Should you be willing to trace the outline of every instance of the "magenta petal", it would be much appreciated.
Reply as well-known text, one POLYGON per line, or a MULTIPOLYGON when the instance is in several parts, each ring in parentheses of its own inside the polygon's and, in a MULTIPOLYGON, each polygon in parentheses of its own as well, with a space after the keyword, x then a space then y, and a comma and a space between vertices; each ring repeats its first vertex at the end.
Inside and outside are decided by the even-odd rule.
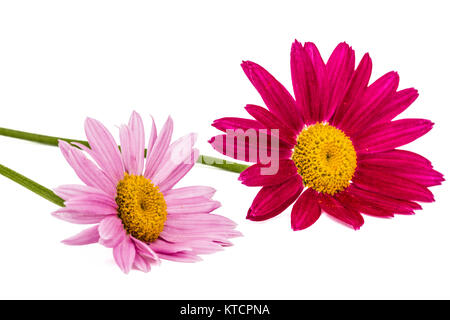
POLYGON ((434 200, 433 194, 425 187, 413 181, 400 177, 392 175, 389 175, 381 170, 373 170, 366 168, 358 168, 352 180, 354 184, 360 188, 368 191, 382 194, 386 196, 404 200, 409 200, 427 202, 433 202, 434 200))
MULTIPOLYGON (((321 116, 323 105, 328 103, 328 98, 322 99, 321 85, 327 81, 325 77, 325 66, 323 65, 323 70, 319 70, 319 75, 315 72, 310 56, 300 42, 296 41, 292 44, 291 53, 291 72, 292 80, 296 101, 301 111, 304 122, 307 125, 325 120, 321 116)), ((314 50, 311 46, 309 50, 314 50)))
POLYGON ((365 160, 367 161, 362 161, 358 164, 360 168, 366 168, 366 169, 374 172, 378 171, 389 176, 393 175, 398 177, 412 181, 426 187, 434 186, 439 185, 444 181, 443 175, 440 173, 428 167, 422 166, 393 165, 389 162, 383 163, 373 161, 369 161, 365 160))
POLYGON ((353 49, 347 44, 343 42, 336 47, 332 53, 326 64, 326 68, 328 76, 330 95, 329 103, 330 105, 329 110, 334 113, 337 108, 342 104, 346 90, 349 85, 350 81, 355 70, 355 55, 353 49))
POLYGON ((66 244, 67 245, 85 245, 95 243, 97 243, 99 239, 98 225, 94 226, 84 230, 77 234, 69 238, 62 241, 62 243, 66 244))
POLYGON ((352 227, 356 230, 360 229, 360 227, 364 224, 364 220, 360 213, 350 208, 345 206, 337 200, 331 196, 326 194, 320 193, 318 198, 318 202, 323 211, 324 211, 336 219, 352 227))
POLYGON ((409 88, 397 92, 385 103, 381 106, 377 112, 377 115, 373 125, 376 124, 390 121, 405 110, 416 100, 419 95, 417 90, 413 88, 409 88))
POLYGON ((301 177, 296 175, 279 185, 271 186, 266 186, 261 189, 256 196, 249 210, 248 209, 247 219, 255 221, 260 221, 269 219, 279 214, 292 204, 301 192, 303 188, 301 177))
POLYGON ((357 212, 378 217, 385 218, 393 217, 395 212, 392 212, 392 210, 388 210, 381 206, 377 205, 370 201, 365 201, 359 198, 352 193, 351 192, 352 187, 348 187, 346 190, 342 191, 334 196, 337 200, 345 206, 357 212))
POLYGON ((260 123, 269 129, 279 129, 279 139, 284 142, 290 147, 293 147, 296 143, 297 132, 288 127, 284 124, 274 115, 269 111, 259 106, 253 105, 247 105, 245 108, 248 113, 252 116, 260 123))
POLYGON ((330 91, 329 84, 328 75, 325 64, 321 56, 319 51, 313 42, 306 42, 304 46, 305 51, 309 56, 312 63, 319 86, 318 109, 319 107, 319 121, 328 121, 334 112, 335 106, 332 106, 329 102, 330 91))
POLYGON ((249 61, 244 61, 241 65, 245 73, 254 86, 258 91, 270 111, 274 114, 287 125, 295 131, 299 131, 303 124, 300 112, 294 99, 282 84, 275 79, 272 75, 263 68, 257 64, 249 61))
POLYGON ((360 211, 369 214, 378 216, 383 215, 387 215, 391 216, 394 214, 413 214, 415 210, 420 210, 421 206, 414 202, 406 200, 394 199, 394 198, 377 193, 364 190, 354 185, 350 185, 345 192, 352 197, 352 203, 359 203, 360 211))
POLYGON ((275 138, 279 139, 278 143, 280 147, 287 148, 291 149, 294 145, 290 143, 286 143, 279 137, 280 133, 272 134, 272 128, 267 128, 262 124, 255 120, 238 118, 222 118, 214 121, 212 126, 222 131, 227 133, 229 135, 233 134, 240 135, 244 135, 249 133, 253 135, 253 134, 257 135, 258 141, 268 141, 275 138))
POLYGON ((359 104, 356 104, 357 108, 349 111, 342 124, 341 124, 348 134, 361 131, 377 122, 378 118, 377 115, 382 106, 394 96, 399 83, 399 75, 395 72, 389 72, 378 79, 368 87, 364 94, 364 95, 359 104))
POLYGON ((264 175, 262 169, 267 169, 268 165, 259 164, 259 163, 251 166, 243 171, 240 175, 238 179, 245 185, 250 186, 261 186, 276 185, 280 184, 293 176, 298 174, 297 169, 295 165, 291 159, 279 160, 279 166, 278 171, 274 174, 268 174, 264 175))
POLYGON ((234 135, 218 135, 213 137, 208 141, 215 150, 227 156, 238 160, 250 162, 265 162, 260 158, 264 155, 270 157, 276 157, 271 152, 279 153, 278 154, 279 159, 288 159, 292 154, 292 149, 284 147, 280 145, 277 149, 276 145, 272 147, 272 142, 270 139, 260 140, 257 134, 249 136, 245 134, 240 134, 238 133, 234 135))
POLYGON ((359 135, 351 138, 354 142, 355 148, 359 153, 374 153, 389 150, 409 143, 417 139, 430 131, 433 125, 431 121, 424 119, 404 119, 390 122, 377 125, 371 128, 359 135))
POLYGON ((372 62, 370 56, 366 53, 360 62, 352 77, 346 90, 345 95, 341 103, 337 104, 334 115, 331 120, 330 123, 335 126, 342 129, 343 128, 342 124, 345 119, 349 116, 358 111, 359 103, 363 96, 367 88, 368 83, 371 75, 372 66, 372 62))
POLYGON ((308 228, 317 221, 321 214, 321 209, 318 203, 318 194, 311 188, 309 188, 301 194, 299 198, 295 203, 292 210, 291 217, 291 226, 294 231, 302 230, 308 228))
POLYGON ((410 180, 427 187, 441 184, 444 179, 442 174, 435 170, 429 160, 419 155, 412 152, 401 150, 392 150, 384 152, 371 154, 363 154, 358 157, 358 165, 361 167, 365 167, 372 168, 372 170, 379 170, 389 175, 395 175, 410 180))
POLYGON ((404 166, 423 167, 432 168, 431 162, 424 157, 411 151, 395 149, 396 150, 392 150, 371 154, 364 154, 358 155, 358 162, 369 162, 373 164, 384 164, 392 166, 404 166))
POLYGON ((123 272, 127 274, 132 268, 135 257, 136 252, 135 247, 133 243, 127 235, 123 241, 113 248, 113 255, 115 260, 117 264, 123 272))
POLYGON ((259 130, 257 129, 264 129, 266 128, 262 124, 257 121, 249 119, 240 118, 232 117, 226 117, 215 120, 212 124, 212 126, 224 132, 231 129, 232 130, 240 129, 244 130, 253 129, 259 130))

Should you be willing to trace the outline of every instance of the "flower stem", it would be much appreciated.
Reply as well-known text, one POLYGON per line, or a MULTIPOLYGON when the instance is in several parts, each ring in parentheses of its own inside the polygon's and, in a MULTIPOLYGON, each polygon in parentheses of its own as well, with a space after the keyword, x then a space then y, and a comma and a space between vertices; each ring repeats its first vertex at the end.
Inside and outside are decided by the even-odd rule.
POLYGON ((0 174, 6 177, 28 189, 44 198, 53 203, 59 206, 64 207, 64 200, 59 197, 51 190, 18 173, 13 170, 6 167, 0 164, 0 174))
MULTIPOLYGON (((0 135, 39 143, 52 146, 58 146, 58 141, 61 140, 65 141, 69 143, 76 142, 84 145, 89 147, 89 143, 87 141, 57 137, 38 134, 32 133, 16 130, 4 128, 0 127, 0 135)), ((221 169, 227 171, 231 172, 240 173, 250 166, 247 165, 229 161, 219 158, 204 155, 200 155, 197 161, 197 163, 221 169)))

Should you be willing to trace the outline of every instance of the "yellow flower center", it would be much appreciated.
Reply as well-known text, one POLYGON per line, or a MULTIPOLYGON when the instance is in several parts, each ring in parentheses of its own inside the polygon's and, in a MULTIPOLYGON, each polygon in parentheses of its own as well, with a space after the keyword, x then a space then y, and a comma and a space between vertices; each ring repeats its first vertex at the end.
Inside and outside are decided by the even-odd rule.
POLYGON ((357 156, 353 145, 349 137, 342 131, 328 124, 322 123, 317 123, 303 129, 297 138, 297 142, 292 157, 305 186, 310 187, 318 192, 325 193, 332 195, 345 189, 349 184, 354 174, 357 164, 357 156))
POLYGON ((118 206, 118 216, 121 220, 127 233, 140 240, 147 243, 156 240, 163 229, 167 216, 167 207, 163 196, 158 187, 153 184, 151 180, 142 176, 132 175, 125 173, 125 177, 117 184, 117 191, 116 202, 118 206))

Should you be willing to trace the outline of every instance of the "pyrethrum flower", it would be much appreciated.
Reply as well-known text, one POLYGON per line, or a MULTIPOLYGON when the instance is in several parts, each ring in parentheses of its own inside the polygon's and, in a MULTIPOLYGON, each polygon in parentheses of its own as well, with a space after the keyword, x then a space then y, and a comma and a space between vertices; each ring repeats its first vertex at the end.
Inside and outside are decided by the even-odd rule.
POLYGON ((65 158, 85 185, 64 185, 57 188, 54 192, 65 201, 65 207, 54 212, 54 216, 66 221, 79 224, 95 224, 63 242, 69 245, 82 245, 98 243, 113 249, 113 256, 118 266, 127 274, 132 267, 148 273, 152 265, 157 264, 163 259, 184 262, 194 262, 200 260, 198 255, 216 252, 231 244, 229 238, 241 235, 235 229, 235 223, 225 217, 210 213, 221 205, 212 199, 215 189, 204 186, 192 186, 173 189, 174 185, 187 174, 194 164, 198 156, 198 150, 193 148, 196 136, 192 133, 170 144, 174 125, 170 116, 158 136, 154 121, 145 158, 145 137, 143 123, 139 114, 133 112, 128 125, 120 126, 120 149, 109 131, 99 121, 88 118, 85 123, 85 131, 90 147, 74 143, 77 147, 72 146, 61 140, 59 146, 65 158), (89 159, 86 154, 94 160, 89 159))
POLYGON ((258 64, 248 61, 242 63, 243 70, 262 98, 268 109, 254 105, 247 105, 245 109, 255 120, 229 117, 216 120, 212 125, 227 134, 211 138, 210 142, 217 151, 237 159, 256 163, 241 173, 239 178, 246 186, 262 186, 248 211, 247 218, 251 220, 266 220, 279 214, 294 202, 291 217, 292 229, 299 230, 310 227, 323 212, 358 230, 364 222, 361 213, 379 217, 390 217, 396 214, 411 214, 422 207, 416 202, 431 202, 435 200, 428 188, 440 184, 444 177, 432 168, 431 162, 416 153, 396 149, 413 141, 427 133, 434 124, 426 119, 393 119, 411 105, 418 96, 417 90, 411 88, 398 91, 399 77, 396 72, 389 72, 369 85, 372 63, 368 54, 364 55, 356 70, 354 50, 345 43, 339 43, 325 64, 314 43, 301 44, 295 40, 291 52, 291 71, 295 100, 282 84, 258 64), (261 169, 267 168, 267 162, 262 161, 261 154, 271 154, 270 159, 279 161, 276 175, 262 174, 261 169), (262 145, 260 140, 267 140, 265 133, 278 136, 277 144, 262 145), (247 139, 245 130, 264 131, 257 139, 247 139))

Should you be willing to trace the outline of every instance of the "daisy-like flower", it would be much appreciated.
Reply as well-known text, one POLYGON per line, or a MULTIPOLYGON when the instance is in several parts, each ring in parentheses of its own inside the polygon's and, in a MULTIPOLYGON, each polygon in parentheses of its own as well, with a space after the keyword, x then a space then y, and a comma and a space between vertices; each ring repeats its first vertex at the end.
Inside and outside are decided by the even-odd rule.
POLYGON ((262 98, 268 109, 254 105, 247 105, 245 109, 255 119, 223 118, 214 121, 213 126, 227 134, 212 137, 210 142, 217 151, 237 159, 256 163, 241 173, 239 178, 246 186, 262 186, 248 211, 247 219, 256 221, 269 219, 279 214, 293 203, 291 222, 293 230, 304 229, 312 225, 323 212, 358 230, 364 223, 361 213, 379 217, 390 217, 396 214, 412 214, 421 207, 417 202, 434 202, 433 194, 427 189, 444 181, 442 174, 434 170, 430 162, 418 154, 397 148, 413 141, 427 133, 434 124, 426 119, 393 119, 411 105, 418 96, 417 90, 411 88, 398 91, 399 77, 396 72, 389 72, 369 85, 372 65, 370 56, 366 53, 355 70, 355 52, 345 43, 339 43, 325 64, 314 43, 301 43, 294 41, 291 52, 291 72, 295 99, 274 77, 258 64, 248 61, 242 63, 243 70, 262 98), (261 169, 267 166, 261 159, 261 154, 268 154, 257 140, 244 140, 247 129, 256 131, 276 129, 279 143, 275 146, 268 145, 267 149, 279 155, 279 169, 275 175, 263 175, 261 169))
POLYGON ((114 259, 123 272, 128 273, 132 268, 147 272, 162 259, 183 262, 194 262, 200 260, 198 255, 212 253, 231 245, 229 239, 241 235, 235 229, 235 223, 225 217, 210 213, 221 205, 212 199, 215 189, 204 186, 192 186, 173 189, 176 183, 186 175, 193 166, 198 156, 198 150, 192 147, 197 135, 191 133, 170 144, 174 125, 170 116, 158 135, 154 121, 148 144, 146 157, 144 128, 141 117, 134 111, 128 125, 121 125, 120 130, 120 149, 109 131, 99 121, 88 118, 85 123, 85 130, 90 148, 75 142, 73 146, 61 140, 59 146, 65 158, 85 185, 64 185, 57 188, 54 192, 65 201, 65 206, 52 214, 56 217, 77 224, 95 224, 63 242, 69 245, 85 245, 93 243, 99 243, 113 250, 114 259))

